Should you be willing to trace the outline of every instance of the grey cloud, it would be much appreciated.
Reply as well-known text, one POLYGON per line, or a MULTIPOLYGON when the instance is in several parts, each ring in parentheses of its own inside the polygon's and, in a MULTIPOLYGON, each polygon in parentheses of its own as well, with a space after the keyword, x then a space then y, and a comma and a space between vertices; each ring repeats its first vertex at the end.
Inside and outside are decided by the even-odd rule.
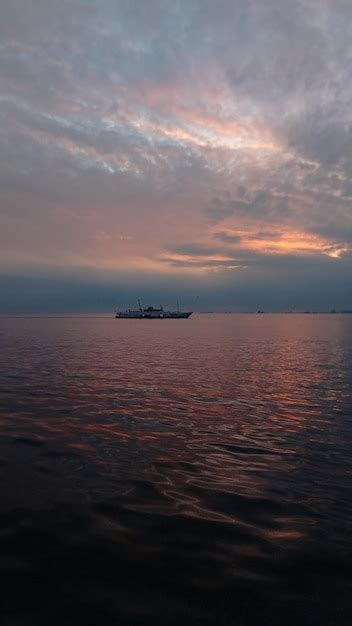
POLYGON ((247 212, 250 208, 250 204, 239 200, 232 200, 227 198, 223 198, 215 197, 212 202, 210 206, 206 208, 206 212, 210 218, 215 221, 221 221, 226 218, 235 214, 243 214, 247 212))
MULTIPOLYGON (((264 257, 246 259, 246 269, 228 270, 228 266, 245 264, 243 258, 240 263, 231 262, 213 263, 213 269, 217 270, 215 283, 210 276, 193 276, 170 274, 166 277, 156 277, 151 273, 130 273, 127 277, 120 273, 97 272, 94 267, 64 269, 53 267, 27 267, 25 271, 14 273, 0 272, 0 313, 77 312, 104 312, 111 315, 116 306, 134 305, 138 298, 147 301, 161 302, 175 306, 175 293, 181 298, 183 306, 192 310, 210 309, 255 310, 259 309, 272 310, 306 309, 321 310, 351 308, 352 298, 352 286, 345 278, 352 270, 351 255, 331 263, 329 259, 316 256, 309 259, 302 257, 264 257), (320 287, 324 275, 324 290, 320 287)), ((189 266, 176 263, 174 269, 185 269, 189 266)), ((199 269, 202 265, 200 261, 196 261, 199 269)))
POLYGON ((215 234, 215 238, 225 243, 232 244, 236 244, 241 242, 242 237, 240 235, 225 233, 227 232, 219 232, 215 234))
POLYGON ((288 198, 274 193, 266 189, 259 190, 250 197, 247 195, 244 201, 239 199, 234 199, 230 196, 215 197, 210 205, 204 210, 210 219, 216 222, 231 216, 244 216, 254 220, 257 217, 266 218, 270 223, 283 218, 289 211, 288 198))
MULTIPOLYGON (((203 255, 214 256, 242 242, 235 229, 250 224, 255 239, 276 238, 281 227, 328 238, 332 246, 352 241, 351 66, 352 45, 350 34, 352 4, 346 0, 265 1, 209 0, 146 1, 132 0, 3 0, 0 9, 0 192, 2 219, 0 241, 2 248, 30 255, 40 248, 45 262, 49 249, 79 251, 100 222, 102 230, 122 230, 131 218, 150 231, 165 223, 156 257, 162 250, 192 256, 201 264, 203 255), (240 122, 244 132, 234 142, 231 128, 222 134, 210 120, 240 122), (211 235, 216 224, 215 246, 198 243, 199 233, 211 235), (166 245, 172 238, 176 219, 181 233, 177 243, 166 245), (247 148, 247 133, 258 138, 247 148), (267 143, 275 146, 271 149, 259 148, 267 143)), ((294 275, 302 259, 267 257, 242 253, 241 264, 263 268, 268 282, 272 273, 294 275)), ((324 276, 329 267, 347 277, 350 269, 347 254, 343 260, 322 259, 313 271, 324 276)), ((298 279, 306 286, 301 272, 298 279)))
POLYGON ((315 109, 294 122, 292 126, 288 125, 287 132, 288 141, 291 147, 307 158, 319 161, 322 165, 329 166, 335 166, 345 159, 352 160, 352 154, 351 144, 352 134, 352 124, 343 116, 338 119, 333 119, 336 115, 334 111, 322 111, 315 109))

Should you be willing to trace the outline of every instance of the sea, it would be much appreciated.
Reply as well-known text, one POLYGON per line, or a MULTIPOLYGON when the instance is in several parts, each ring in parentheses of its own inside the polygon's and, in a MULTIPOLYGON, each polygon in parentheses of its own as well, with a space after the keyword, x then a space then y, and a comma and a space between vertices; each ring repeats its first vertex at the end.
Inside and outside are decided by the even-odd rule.
POLYGON ((111 316, 0 317, 0 626, 294 626, 346 626, 352 624, 352 316, 335 314, 195 314, 188 320, 119 320, 111 316))

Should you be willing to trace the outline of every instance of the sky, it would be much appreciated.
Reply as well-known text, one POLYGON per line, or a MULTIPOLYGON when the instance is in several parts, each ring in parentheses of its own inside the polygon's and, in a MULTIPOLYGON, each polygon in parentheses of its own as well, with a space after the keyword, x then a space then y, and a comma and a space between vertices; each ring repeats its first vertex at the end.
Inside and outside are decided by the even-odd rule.
POLYGON ((352 37, 352 2, 346 0, 101 0, 0 0, 0 313, 35 311, 105 311, 133 305, 139 297, 147 304, 180 304, 196 310, 266 310, 352 308, 352 37))

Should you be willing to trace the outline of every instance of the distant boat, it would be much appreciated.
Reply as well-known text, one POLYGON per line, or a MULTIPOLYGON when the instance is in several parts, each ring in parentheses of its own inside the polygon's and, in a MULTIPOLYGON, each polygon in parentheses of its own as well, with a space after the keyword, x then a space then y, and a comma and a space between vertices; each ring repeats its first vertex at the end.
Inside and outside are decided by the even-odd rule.
POLYGON ((139 308, 134 310, 117 311, 115 317, 121 319, 185 319, 189 318, 192 314, 192 312, 184 312, 179 310, 175 311, 170 311, 164 310, 163 306, 159 304, 159 308, 155 308, 152 306, 145 308, 141 306, 139 301, 139 308))

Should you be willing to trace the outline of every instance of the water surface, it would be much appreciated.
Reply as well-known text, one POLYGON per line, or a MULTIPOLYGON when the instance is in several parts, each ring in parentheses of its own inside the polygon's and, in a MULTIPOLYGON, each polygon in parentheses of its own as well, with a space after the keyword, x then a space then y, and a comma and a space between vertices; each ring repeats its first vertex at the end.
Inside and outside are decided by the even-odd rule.
POLYGON ((276 624, 336 625, 352 623, 352 592, 352 315, 195 315, 188 320, 118 320, 100 317, 62 318, 0 318, 0 477, 1 481, 0 530, 1 623, 5 625, 83 625, 276 624))

